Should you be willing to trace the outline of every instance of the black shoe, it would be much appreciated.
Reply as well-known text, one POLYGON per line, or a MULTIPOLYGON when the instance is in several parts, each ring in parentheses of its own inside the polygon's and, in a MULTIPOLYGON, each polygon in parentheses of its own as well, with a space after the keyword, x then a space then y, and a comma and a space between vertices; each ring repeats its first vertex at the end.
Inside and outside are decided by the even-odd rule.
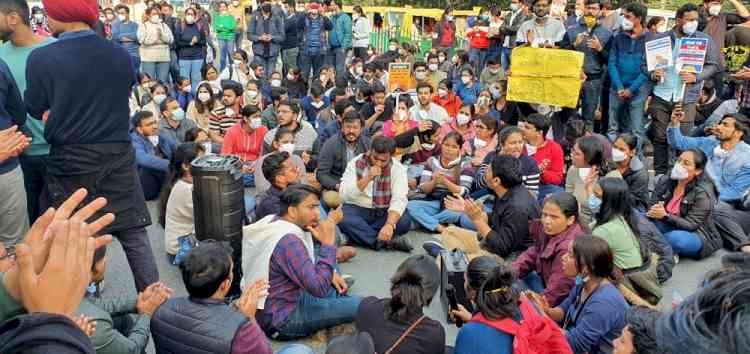
POLYGON ((405 237, 398 237, 400 238, 395 238, 389 241, 383 242, 385 250, 402 251, 400 252, 411 253, 413 249, 412 246, 405 237))
POLYGON ((439 256, 440 252, 444 250, 445 249, 442 244, 437 241, 433 240, 429 240, 422 244, 422 248, 426 251, 427 254, 435 258, 439 256))

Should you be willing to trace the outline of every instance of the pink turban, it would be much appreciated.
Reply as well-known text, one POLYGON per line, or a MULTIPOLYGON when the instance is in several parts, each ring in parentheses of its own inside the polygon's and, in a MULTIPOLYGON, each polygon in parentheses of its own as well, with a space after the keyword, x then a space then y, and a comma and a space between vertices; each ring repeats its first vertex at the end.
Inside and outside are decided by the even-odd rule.
POLYGON ((83 22, 88 24, 92 27, 94 27, 98 20, 99 16, 98 4, 96 0, 42 0, 44 8, 51 19, 61 22, 69 23, 74 22, 83 22))

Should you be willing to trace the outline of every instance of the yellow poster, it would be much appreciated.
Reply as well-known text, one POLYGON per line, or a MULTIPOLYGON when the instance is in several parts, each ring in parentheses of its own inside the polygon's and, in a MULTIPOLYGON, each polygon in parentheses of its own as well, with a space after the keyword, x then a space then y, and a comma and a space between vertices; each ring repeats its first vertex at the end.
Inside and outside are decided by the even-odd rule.
POLYGON ((534 103, 573 108, 577 106, 582 82, 581 77, 584 56, 582 52, 567 50, 538 48, 518 47, 513 50, 511 59, 510 76, 508 82, 507 100, 512 101, 534 103))
POLYGON ((401 91, 406 91, 414 88, 414 84, 413 80, 411 76, 411 63, 390 63, 388 69, 388 79, 390 92, 397 88, 403 90, 401 91))

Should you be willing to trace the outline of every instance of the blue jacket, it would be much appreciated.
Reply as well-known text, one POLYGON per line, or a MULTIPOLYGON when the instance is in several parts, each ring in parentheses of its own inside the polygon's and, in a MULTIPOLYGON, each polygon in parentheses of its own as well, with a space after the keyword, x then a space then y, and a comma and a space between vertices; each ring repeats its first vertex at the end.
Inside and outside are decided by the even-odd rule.
POLYGON ((119 21, 112 24, 112 41, 120 45, 128 51, 131 56, 139 56, 139 45, 137 35, 138 23, 131 21, 126 24, 119 21), (132 42, 125 43, 121 41, 123 37, 126 37, 134 41, 132 42))
POLYGON ((562 47, 585 53, 583 69, 586 75, 595 76, 603 74, 608 60, 608 46, 609 42, 612 37, 612 33, 600 24, 597 24, 590 32, 584 23, 578 22, 573 25, 568 27, 564 38, 562 47), (588 47, 586 39, 579 46, 575 46, 575 42, 578 35, 584 33, 597 37, 603 49, 599 53, 588 47))
POLYGON ((302 32, 304 27, 305 15, 304 13, 298 13, 286 18, 284 22, 285 39, 281 45, 282 49, 287 49, 296 48, 300 46, 300 40, 302 37, 302 32))
POLYGON ((352 48, 352 21, 348 14, 341 12, 332 17, 331 21, 333 26, 333 30, 330 33, 329 39, 331 48, 339 48, 348 49, 352 48))
POLYGON ((300 49, 300 55, 325 55, 329 49, 328 40, 328 32, 332 30, 333 26, 331 22, 327 17, 319 16, 314 20, 308 16, 305 16, 303 20, 302 35, 300 49), (321 26, 319 31, 314 30, 316 22, 321 26), (313 36, 318 36, 317 40, 313 40, 313 36))
POLYGON ((620 32, 612 38, 609 51, 608 71, 612 82, 611 87, 616 91, 627 89, 635 96, 641 88, 647 89, 648 78, 645 65, 645 47, 646 37, 645 33, 633 40, 627 33, 620 32))
POLYGON ((470 105, 475 103, 481 91, 481 86, 479 82, 475 82, 473 86, 467 86, 460 82, 454 83, 454 91, 457 96, 459 96, 463 104, 470 105))
MULTIPOLYGON (((309 95, 302 98, 301 103, 306 116, 307 121, 314 125, 317 120, 318 113, 324 109, 330 106, 330 100, 327 96, 323 96, 324 105, 319 108, 314 107, 311 103, 312 103, 312 99, 309 95)), ((318 129, 322 129, 319 126, 318 129)))
POLYGON ((247 32, 248 38, 253 44, 253 50, 254 54, 263 57, 276 57, 281 49, 281 45, 285 39, 285 33, 284 20, 278 15, 272 12, 268 20, 263 16, 261 11, 256 11, 252 16, 249 22, 247 32), (265 33, 271 35, 272 39, 269 43, 260 41, 260 36, 265 33), (264 52, 268 45, 268 53, 264 52))
POLYGON ((566 337, 574 353, 586 353, 595 354, 612 352, 612 341, 619 337, 625 324, 625 313, 629 306, 616 287, 611 284, 605 284, 595 290, 583 305, 576 304, 576 298, 581 291, 581 286, 574 287, 567 298, 559 306, 569 319, 566 331, 566 337))
POLYGON ((721 143, 714 137, 685 137, 678 128, 669 127, 667 130, 668 143, 678 150, 684 150, 692 148, 697 148, 703 151, 709 159, 705 169, 706 173, 709 175, 716 185, 719 191, 719 199, 726 202, 739 202, 743 195, 750 187, 750 145, 742 141, 739 142, 732 151, 730 151, 727 157, 723 158, 715 156, 715 149, 721 143))
MULTIPOLYGON (((26 111, 17 85, 11 73, 10 69, 4 61, 0 58, 0 130, 4 130, 14 125, 18 126, 19 132, 26 121, 26 111)), ((12 170, 18 166, 18 158, 14 157, 4 161, 0 161, 0 175, 12 170)))
POLYGON ((166 172, 168 172, 170 160, 176 148, 176 142, 166 135, 160 133, 158 147, 162 153, 166 156, 166 158, 162 158, 156 155, 156 151, 154 145, 145 137, 135 131, 130 134, 135 153, 136 163, 139 169, 144 168, 166 172))
POLYGON ((469 322, 461 328, 456 338, 454 354, 473 354, 477 353, 490 354, 513 354, 513 344, 514 336, 478 322, 469 322))

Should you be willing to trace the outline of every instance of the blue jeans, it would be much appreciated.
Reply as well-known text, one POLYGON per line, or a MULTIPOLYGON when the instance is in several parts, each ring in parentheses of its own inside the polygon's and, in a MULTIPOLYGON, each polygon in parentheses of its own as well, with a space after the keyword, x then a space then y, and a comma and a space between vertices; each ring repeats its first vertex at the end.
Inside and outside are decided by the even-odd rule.
POLYGON ((487 49, 470 48, 469 53, 469 59, 474 67, 474 71, 476 75, 480 75, 482 70, 483 70, 487 55, 487 49))
POLYGON ((361 297, 355 296, 343 296, 338 294, 335 289, 331 288, 328 294, 325 298, 317 298, 305 291, 298 301, 295 309, 278 331, 278 335, 275 339, 284 341, 307 337, 312 335, 321 330, 343 324, 353 322, 356 316, 359 305, 361 301, 361 297))
POLYGON ((325 61, 325 55, 321 54, 311 55, 306 53, 300 52, 299 55, 298 60, 301 72, 301 77, 305 83, 309 82, 311 68, 313 73, 312 72, 313 78, 318 76, 323 65, 325 61))
POLYGON ((699 255, 703 245, 700 236, 696 233, 678 229, 659 220, 651 220, 657 228, 661 232, 672 247, 674 252, 680 256, 695 258, 699 255))
POLYGON ((459 223, 463 214, 458 212, 441 207, 441 202, 438 200, 410 200, 407 205, 407 209, 414 221, 430 231, 436 231, 439 224, 455 224, 459 223))
POLYGON ((300 344, 292 344, 282 348, 274 354, 313 354, 315 353, 310 347, 300 344))
POLYGON ((133 69, 134 75, 136 79, 136 84, 140 84, 140 82, 138 82, 137 77, 138 74, 141 70, 141 61, 140 57, 138 53, 134 53, 136 54, 130 54, 132 67, 133 69))
MULTIPOLYGON (((368 247, 372 249, 377 249, 377 237, 380 230, 386 223, 388 214, 386 210, 381 210, 365 208, 350 204, 343 204, 343 218, 338 226, 351 242, 368 247)), ((394 238, 410 231, 412 220, 407 209, 397 223, 394 232, 394 238)))
POLYGON ((563 187, 556 185, 543 184, 539 186, 539 192, 537 197, 540 205, 544 202, 544 200, 547 196, 555 193, 562 192, 565 190, 563 187))
POLYGON ((511 58, 512 48, 503 47, 501 51, 501 63, 503 71, 507 71, 510 67, 511 62, 511 58))
POLYGON ((244 199, 245 211, 246 216, 250 217, 254 212, 257 203, 256 199, 252 196, 247 194, 245 194, 243 198, 244 199))
POLYGON ((184 77, 190 80, 191 84, 192 94, 196 93, 198 85, 202 80, 201 73, 201 68, 203 64, 204 60, 202 59, 189 60, 185 60, 181 59, 179 62, 180 72, 180 76, 184 77))
POLYGON ((263 66, 264 68, 264 76, 270 78, 272 73, 276 71, 277 56, 267 57, 256 55, 253 60, 255 62, 263 66))
POLYGON ((219 57, 220 55, 220 71, 223 71, 227 64, 232 62, 233 54, 235 51, 235 44, 234 40, 229 40, 219 39, 220 52, 219 57))
POLYGON ((244 187, 251 187, 249 188, 255 187, 254 178, 254 173, 244 173, 243 175, 243 179, 244 187))
POLYGON ((337 73, 341 73, 346 72, 346 67, 345 63, 346 59, 346 50, 343 48, 331 48, 328 52, 326 56, 326 61, 328 65, 334 66, 337 73))
POLYGON ((169 84, 170 66, 170 62, 142 62, 141 65, 143 72, 148 74, 151 78, 159 81, 165 84, 169 84))
POLYGON ((518 280, 514 287, 518 290, 523 291, 530 290, 536 293, 540 294, 545 290, 544 281, 536 271, 532 271, 522 278, 518 280))
POLYGON ((602 90, 602 79, 600 76, 599 78, 586 80, 582 86, 582 100, 581 107, 582 117, 588 127, 589 125, 593 130, 593 126, 595 119, 595 113, 599 106, 602 90))
POLYGON ((642 90, 633 94, 637 95, 626 101, 621 100, 617 94, 616 88, 612 88, 610 93, 609 104, 609 123, 607 131, 607 135, 610 141, 614 141, 618 135, 627 132, 635 134, 642 140, 645 138, 644 132, 645 128, 644 125, 645 103, 646 97, 642 90))

